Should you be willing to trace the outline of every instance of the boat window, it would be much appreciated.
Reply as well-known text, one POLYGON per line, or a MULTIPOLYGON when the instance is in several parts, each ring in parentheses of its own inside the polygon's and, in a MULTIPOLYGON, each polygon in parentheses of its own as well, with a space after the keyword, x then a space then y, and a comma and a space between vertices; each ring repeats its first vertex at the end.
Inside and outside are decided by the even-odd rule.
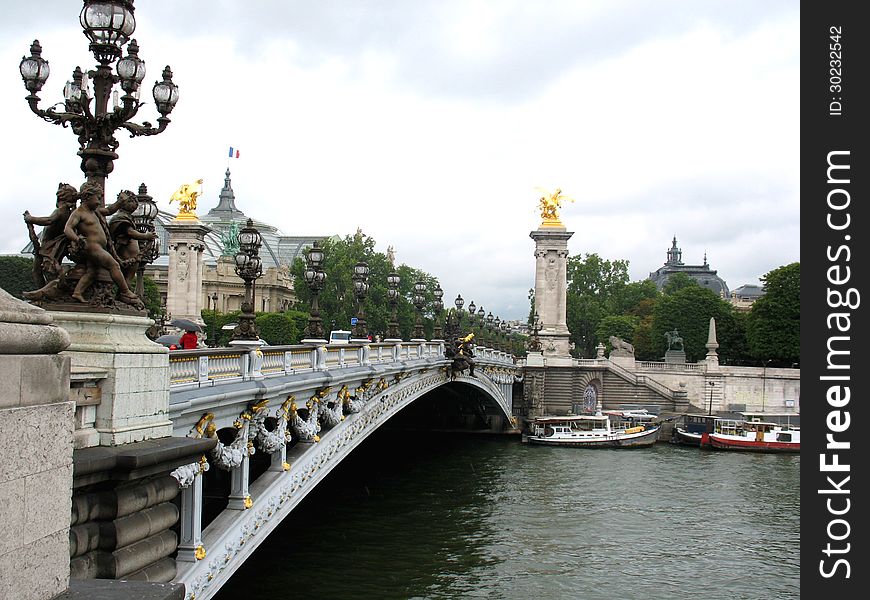
POLYGON ((777 441, 786 442, 790 442, 792 441, 792 437, 791 433, 783 433, 781 432, 777 434, 777 441))

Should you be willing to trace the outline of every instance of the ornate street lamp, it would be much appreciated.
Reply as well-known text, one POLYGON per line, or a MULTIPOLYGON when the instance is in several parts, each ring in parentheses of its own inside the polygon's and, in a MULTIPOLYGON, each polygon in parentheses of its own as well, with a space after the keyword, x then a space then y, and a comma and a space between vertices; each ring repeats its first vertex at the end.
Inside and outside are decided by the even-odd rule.
POLYGON ((324 254, 317 241, 314 241, 306 256, 306 268, 302 274, 310 292, 310 300, 309 319, 303 335, 306 340, 321 340, 325 339, 319 308, 319 294, 325 284, 326 274, 322 269, 324 254))
POLYGON ((354 266, 352 278, 353 284, 353 293, 357 301, 356 320, 356 324, 352 327, 351 337, 355 339, 364 340, 368 340, 368 333, 364 311, 364 303, 369 287, 368 280, 369 268, 366 262, 360 261, 354 266))
MULTIPOLYGON (((152 197, 148 195, 146 186, 143 182, 139 187, 137 196, 138 206, 132 214, 132 218, 137 231, 144 234, 156 233, 154 222, 158 214, 158 208, 152 197)), ((159 238, 138 241, 140 254, 137 273, 135 294, 143 299, 144 294, 144 270, 146 265, 152 263, 159 255, 159 238)))
POLYGON ((212 306, 212 318, 210 330, 210 340, 209 347, 217 347, 217 342, 215 333, 217 314, 218 293, 213 292, 209 298, 211 302, 212 306))
POLYGON ((496 316, 492 325, 493 329, 493 345, 496 350, 501 350, 501 327, 500 329, 501 322, 500 318, 496 316))
POLYGON ((433 338, 437 340, 442 340, 441 314, 443 307, 443 290, 438 283, 434 291, 433 290, 434 300, 433 306, 434 310, 434 325, 433 338))
POLYGON ((424 334, 422 318, 422 313, 425 302, 426 283, 421 280, 415 283, 414 288, 415 293, 413 299, 413 303, 416 308, 416 319, 414 333, 414 339, 425 339, 424 334))
POLYGON ((473 300, 472 300, 468 308, 468 311, 471 318, 471 323, 473 326, 474 319, 476 312, 476 307, 473 300))
POLYGON ((245 299, 241 306, 241 313, 238 324, 233 333, 232 341, 254 341, 259 340, 259 331, 254 321, 255 293, 255 281, 262 275, 262 264, 259 255, 259 250, 262 244, 262 238, 258 231, 253 225, 253 221, 249 218, 244 228, 240 230, 238 236, 239 250, 235 256, 235 270, 238 276, 245 281, 245 299))
POLYGON ((537 312, 535 312, 531 325, 531 334, 528 343, 528 351, 533 352, 540 352, 542 348, 542 345, 538 336, 539 333, 542 328, 540 318, 537 312))
POLYGON ((387 338, 393 340, 400 339, 399 325, 397 319, 397 309, 399 293, 398 288, 400 281, 400 277, 397 272, 393 271, 387 276, 388 290, 388 300, 390 308, 390 319, 388 326, 387 338))
POLYGON ((40 109, 38 93, 46 82, 50 72, 48 62, 42 58, 42 47, 37 39, 31 45, 30 56, 22 58, 19 68, 25 87, 29 93, 26 99, 31 110, 45 121, 70 128, 77 135, 80 146, 81 168, 87 179, 99 183, 105 190, 105 179, 112 172, 118 144, 114 133, 119 129, 126 129, 131 137, 156 135, 163 132, 171 121, 168 117, 178 100, 178 88, 172 81, 172 71, 167 65, 162 74, 162 81, 155 82, 152 92, 156 107, 160 115, 157 128, 146 122, 139 124, 131 122, 142 104, 139 99, 141 84, 145 76, 145 63, 138 56, 139 48, 136 40, 130 39, 135 29, 133 0, 84 0, 80 21, 85 35, 90 41, 89 47, 99 65, 86 74, 77 66, 73 72, 72 80, 67 82, 64 89, 64 110, 40 109), (112 89, 117 82, 125 94, 119 99, 117 90, 112 89), (111 64, 116 61, 116 74, 112 72, 111 64), (109 108, 109 98, 113 98, 113 108, 109 108), (128 54, 122 58, 125 43, 128 54))
POLYGON ((713 393, 715 385, 715 382, 709 380, 708 384, 710 387, 710 397, 709 404, 708 415, 712 415, 712 411, 713 393))

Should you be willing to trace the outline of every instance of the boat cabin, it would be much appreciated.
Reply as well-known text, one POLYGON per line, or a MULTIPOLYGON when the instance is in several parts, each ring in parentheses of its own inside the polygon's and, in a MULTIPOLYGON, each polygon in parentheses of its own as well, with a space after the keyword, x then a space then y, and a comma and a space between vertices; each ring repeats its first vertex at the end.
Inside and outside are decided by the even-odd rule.
POLYGON ((786 428, 795 429, 799 429, 800 423, 800 413, 783 413, 761 412, 748 412, 744 411, 738 413, 748 422, 766 422, 775 424, 786 428))
POLYGON ((713 415, 709 415, 689 413, 682 414, 685 431, 692 434, 701 434, 713 432, 715 423, 720 417, 713 415))
POLYGON ((534 435, 545 437, 571 435, 598 435, 610 433, 609 420, 606 415, 574 415, 576 416, 552 417, 540 417, 534 420, 534 435))

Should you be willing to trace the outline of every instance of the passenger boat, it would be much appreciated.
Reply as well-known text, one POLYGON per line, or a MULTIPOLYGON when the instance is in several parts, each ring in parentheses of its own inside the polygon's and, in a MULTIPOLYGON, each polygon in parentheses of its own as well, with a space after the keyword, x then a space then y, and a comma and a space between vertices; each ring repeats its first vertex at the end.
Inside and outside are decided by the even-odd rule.
POLYGON ((716 421, 721 418, 715 415, 694 414, 688 413, 683 415, 683 423, 674 427, 672 435, 672 442, 679 444, 703 447, 710 447, 709 434, 713 432, 716 421))
POLYGON ((713 448, 725 450, 751 451, 762 452, 800 452, 800 428, 794 426, 755 419, 742 421, 726 419, 718 419, 716 423, 715 430, 709 434, 710 443, 713 448))
POLYGON ((610 411, 604 415, 599 409, 595 414, 537 417, 532 424, 532 435, 527 436, 526 441, 532 444, 597 448, 641 447, 653 445, 657 440, 661 426, 653 421, 657 417, 644 411, 610 411))

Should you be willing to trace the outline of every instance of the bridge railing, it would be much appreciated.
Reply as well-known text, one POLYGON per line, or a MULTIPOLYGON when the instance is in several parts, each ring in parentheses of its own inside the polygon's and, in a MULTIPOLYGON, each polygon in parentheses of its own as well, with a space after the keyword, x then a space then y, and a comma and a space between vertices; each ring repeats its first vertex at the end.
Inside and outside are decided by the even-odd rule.
MULTIPOLYGON (((170 384, 171 388, 212 386, 226 382, 322 370, 442 357, 444 353, 444 342, 432 341, 415 342, 313 346, 307 345, 265 346, 257 350, 238 347, 230 348, 208 348, 192 350, 175 350, 170 353, 170 384)), ((513 365, 513 359, 510 355, 488 348, 477 348, 475 352, 479 359, 488 360, 513 365)))

